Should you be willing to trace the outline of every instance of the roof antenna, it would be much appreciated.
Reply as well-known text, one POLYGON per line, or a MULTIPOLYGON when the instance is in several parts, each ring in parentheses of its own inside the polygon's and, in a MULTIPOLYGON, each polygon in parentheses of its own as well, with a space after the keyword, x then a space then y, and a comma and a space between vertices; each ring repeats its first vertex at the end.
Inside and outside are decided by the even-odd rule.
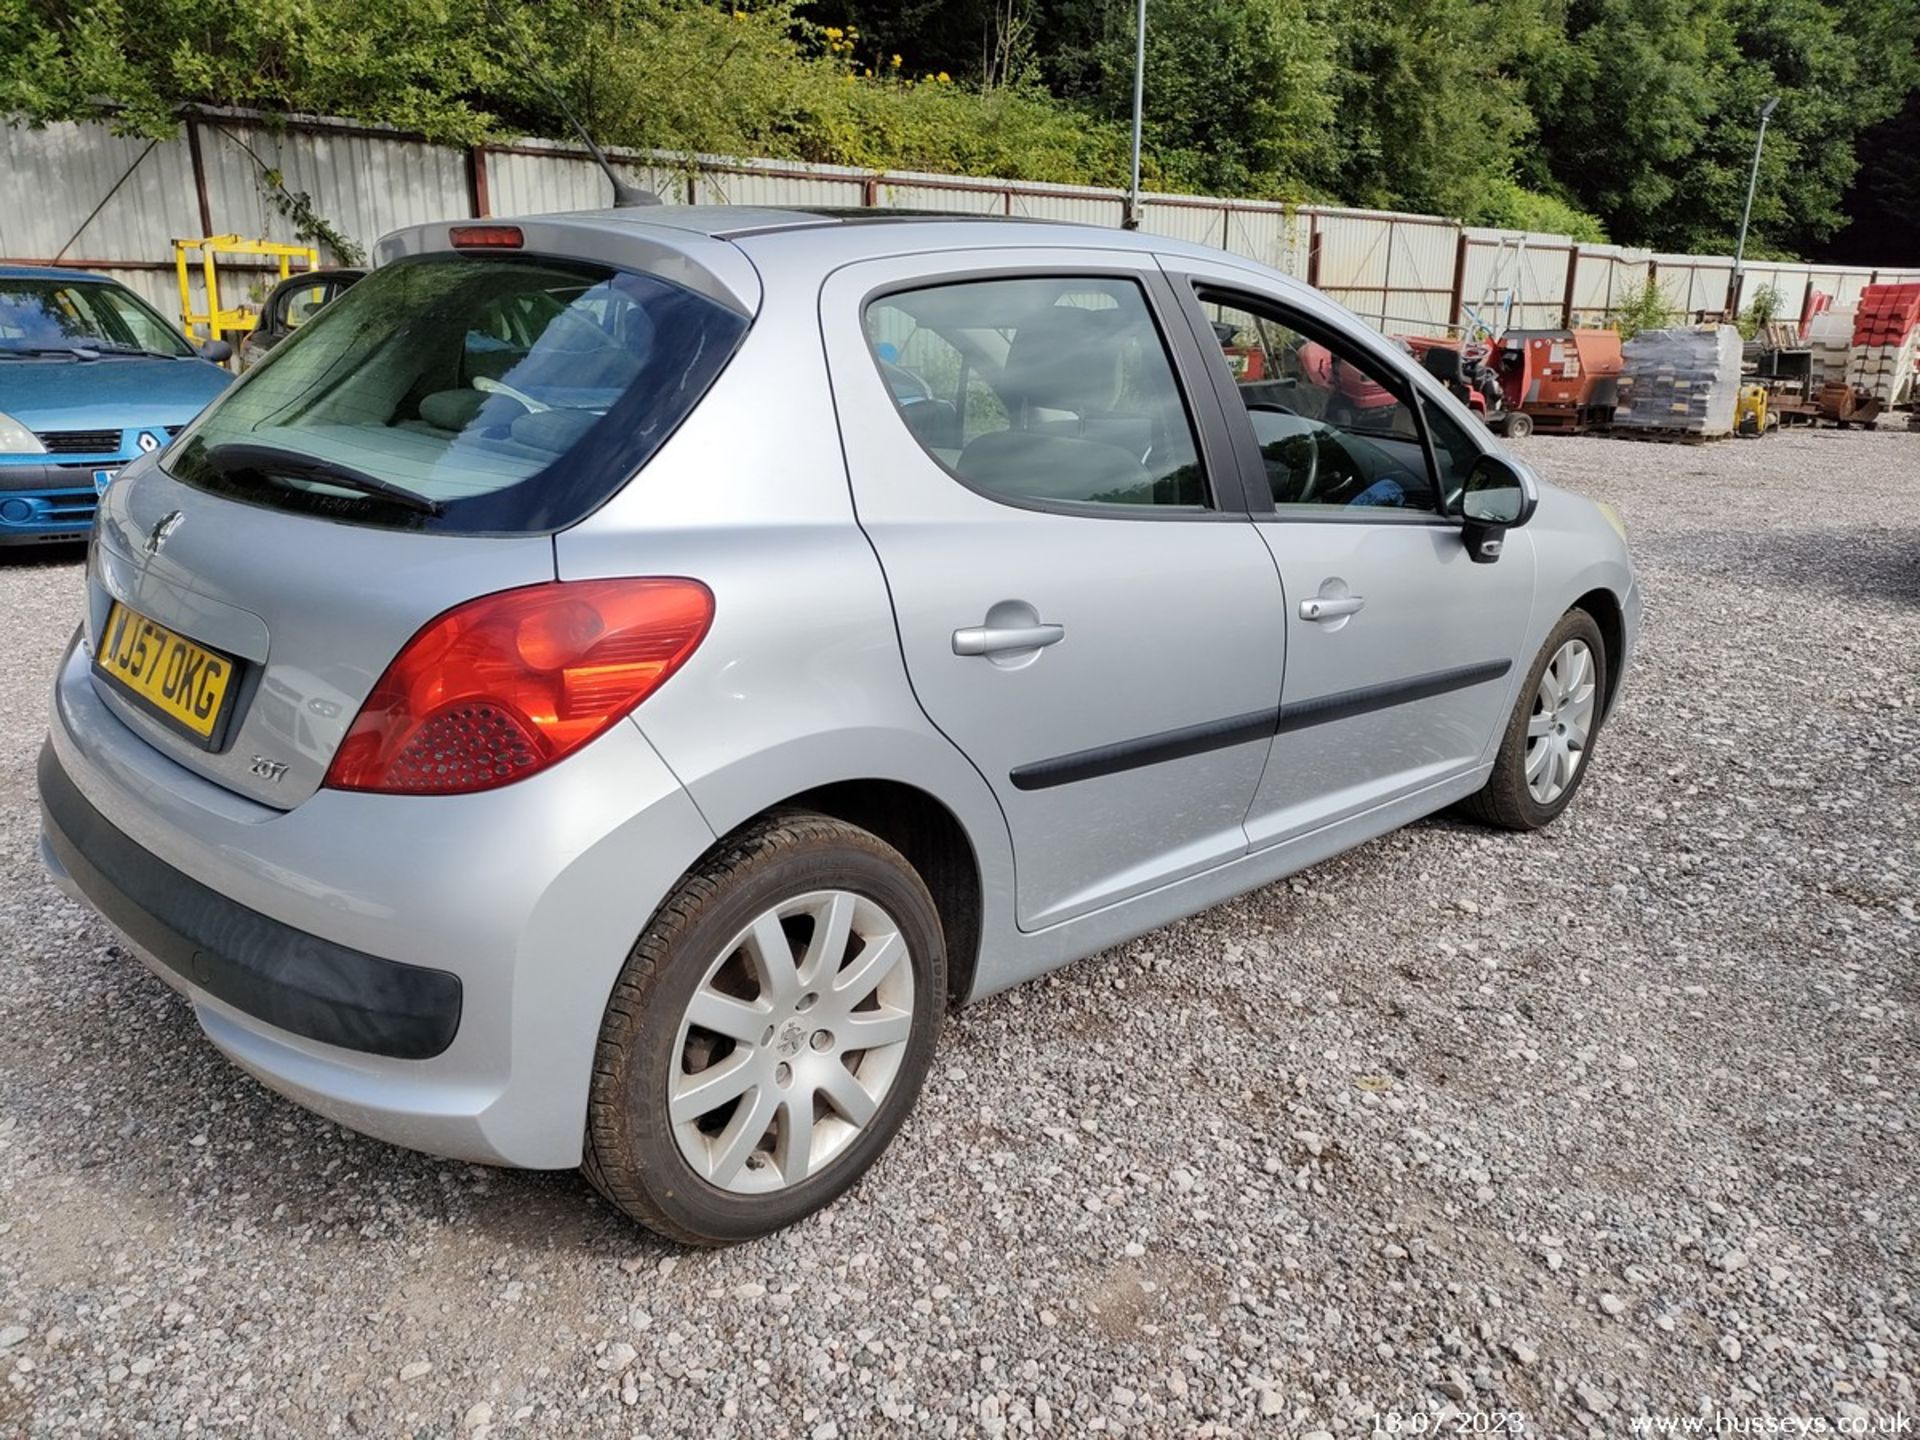
MULTIPOLYGON (((554 106, 560 111, 584 144, 612 187, 614 208, 626 208, 661 205, 662 201, 652 191, 636 186, 621 178, 600 148, 548 79, 544 70, 534 64, 522 45, 521 58, 527 70, 536 80, 554 106)), ((497 25, 504 30, 511 30, 501 12, 496 0, 486 0, 487 7, 497 25)))

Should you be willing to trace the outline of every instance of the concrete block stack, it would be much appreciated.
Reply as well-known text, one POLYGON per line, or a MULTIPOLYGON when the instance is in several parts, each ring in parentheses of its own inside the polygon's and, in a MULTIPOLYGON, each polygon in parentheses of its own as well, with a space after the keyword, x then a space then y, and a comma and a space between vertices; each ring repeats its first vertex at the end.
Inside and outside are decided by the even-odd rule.
POLYGON ((1809 367, 1812 386, 1816 390, 1825 383, 1846 380, 1850 359, 1856 312, 1856 306, 1848 305, 1827 310, 1813 317, 1806 328, 1806 344, 1810 353, 1809 367))
POLYGON ((1614 417, 1615 429, 1663 432, 1696 436, 1717 436, 1731 433, 1741 376, 1742 340, 1738 329, 1730 324, 1643 331, 1623 346, 1623 370, 1618 383, 1618 403, 1614 417))
POLYGON ((1920 283, 1869 285, 1862 293, 1855 320, 1846 378, 1854 389, 1891 407, 1912 397, 1917 356, 1920 352, 1920 283))

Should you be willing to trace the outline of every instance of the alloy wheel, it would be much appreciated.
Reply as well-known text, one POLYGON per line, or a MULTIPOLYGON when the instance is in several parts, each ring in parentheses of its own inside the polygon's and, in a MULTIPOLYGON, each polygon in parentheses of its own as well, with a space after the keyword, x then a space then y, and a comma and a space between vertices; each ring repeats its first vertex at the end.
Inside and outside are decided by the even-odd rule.
POLYGON ((1533 801, 1544 806, 1556 802, 1572 784, 1586 755, 1596 712, 1597 691, 1594 658, 1585 640, 1575 638, 1560 646, 1542 674, 1527 727, 1526 779, 1533 801))
POLYGON ((832 1165, 876 1115, 902 1066, 913 1024, 914 974, 905 939, 887 911, 867 897, 841 889, 796 895, 766 910, 743 929, 708 968, 681 1019, 667 1085, 668 1114, 679 1152, 696 1174, 722 1190, 760 1195, 792 1187, 832 1165))

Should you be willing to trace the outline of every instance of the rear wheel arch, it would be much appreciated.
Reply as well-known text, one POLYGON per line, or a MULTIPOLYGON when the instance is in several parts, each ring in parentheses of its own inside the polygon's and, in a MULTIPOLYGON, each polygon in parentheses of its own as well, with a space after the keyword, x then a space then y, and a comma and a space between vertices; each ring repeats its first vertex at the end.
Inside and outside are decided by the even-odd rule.
POLYGON ((948 997, 950 1004, 962 1004, 971 992, 978 963, 983 925, 982 878, 978 854, 962 822, 946 804, 925 790, 897 780, 852 779, 821 785, 786 798, 745 823, 751 824, 771 813, 784 810, 804 810, 829 816, 870 831, 898 851, 918 873, 932 895, 945 933, 948 969, 948 997))

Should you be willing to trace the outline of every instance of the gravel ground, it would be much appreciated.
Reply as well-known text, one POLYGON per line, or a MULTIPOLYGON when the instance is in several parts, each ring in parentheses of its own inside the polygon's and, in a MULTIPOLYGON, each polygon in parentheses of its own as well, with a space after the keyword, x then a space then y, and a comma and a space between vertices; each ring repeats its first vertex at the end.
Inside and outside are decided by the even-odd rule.
POLYGON ((220 1060, 178 1001, 40 877, 30 767, 44 727, 43 688, 81 596, 75 559, 0 563, 0 609, 14 638, 0 753, 0 1431, 60 1435, 800 1435, 1086 1433, 1370 1436, 1467 1425, 1472 1433, 1625 1437, 1638 1415, 1723 1414, 1757 1427, 1795 1415, 1860 1427, 1920 1413, 1915 1080, 1920 1071, 1920 435, 1884 431, 1787 436, 1693 448, 1540 437, 1525 447, 1552 475, 1613 502, 1627 517, 1650 605, 1640 665, 1579 802, 1549 833, 1517 839, 1435 820, 958 1015, 915 1119, 873 1176, 831 1212, 771 1241, 717 1254, 675 1253, 623 1224, 574 1176, 487 1172, 366 1142, 281 1101, 220 1060))

